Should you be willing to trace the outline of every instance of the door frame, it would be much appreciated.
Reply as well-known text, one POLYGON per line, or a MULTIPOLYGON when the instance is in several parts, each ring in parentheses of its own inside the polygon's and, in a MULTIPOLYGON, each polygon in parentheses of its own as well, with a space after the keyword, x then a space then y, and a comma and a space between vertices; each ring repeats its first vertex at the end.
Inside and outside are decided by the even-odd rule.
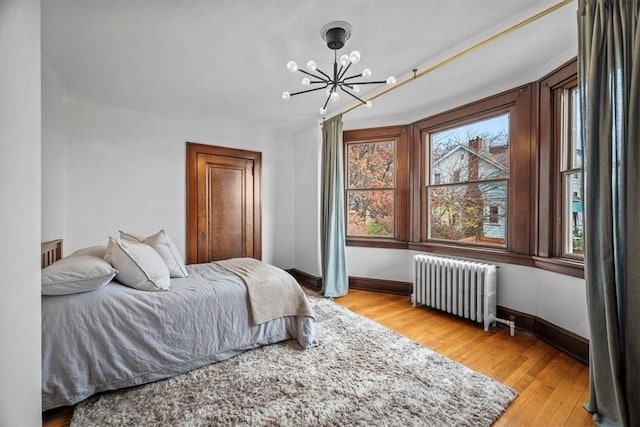
POLYGON ((261 260, 262 245, 261 232, 261 152, 237 149, 227 147, 213 146, 199 143, 187 142, 186 147, 186 222, 186 258, 188 265, 197 262, 198 215, 197 178, 197 162, 198 154, 204 154, 239 158, 253 161, 253 186, 254 190, 253 211, 253 248, 254 258, 261 260))

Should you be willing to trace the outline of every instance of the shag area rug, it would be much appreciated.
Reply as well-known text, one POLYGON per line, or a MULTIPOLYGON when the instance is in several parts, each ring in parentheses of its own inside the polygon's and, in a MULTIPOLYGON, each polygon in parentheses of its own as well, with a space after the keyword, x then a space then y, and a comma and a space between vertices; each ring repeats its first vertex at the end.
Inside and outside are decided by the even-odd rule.
POLYGON ((310 301, 315 313, 320 347, 304 351, 292 340, 249 351, 225 361, 210 365, 170 379, 92 397, 76 406, 71 425, 75 427, 98 426, 336 426, 490 426, 517 395, 515 391, 489 378, 477 373, 329 300, 310 296, 310 301))

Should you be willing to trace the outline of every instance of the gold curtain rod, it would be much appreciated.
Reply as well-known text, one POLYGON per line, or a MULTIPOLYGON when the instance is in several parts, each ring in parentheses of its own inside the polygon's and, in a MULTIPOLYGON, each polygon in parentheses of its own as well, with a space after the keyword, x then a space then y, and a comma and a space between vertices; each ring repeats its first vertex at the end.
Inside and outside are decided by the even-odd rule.
MULTIPOLYGON (((434 71, 468 54, 477 50, 486 45, 523 27, 561 8, 574 2, 576 0, 564 0, 516 24, 468 48, 451 56, 448 58, 402 81, 371 97, 366 101, 372 101, 382 96, 434 71)), ((358 108, 363 104, 358 104, 343 112, 344 115, 358 108)))

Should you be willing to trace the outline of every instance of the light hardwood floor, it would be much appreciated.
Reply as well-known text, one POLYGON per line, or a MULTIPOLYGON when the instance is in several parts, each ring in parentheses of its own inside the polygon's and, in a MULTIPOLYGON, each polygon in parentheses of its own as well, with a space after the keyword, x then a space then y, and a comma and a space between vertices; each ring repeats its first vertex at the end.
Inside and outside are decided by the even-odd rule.
POLYGON ((336 299, 336 302, 448 357, 476 371, 493 378, 515 389, 520 394, 493 426, 593 426, 592 417, 581 407, 588 399, 588 367, 531 336, 517 332, 515 337, 510 337, 508 328, 500 327, 486 332, 476 324, 423 307, 413 307, 408 297, 361 291, 351 290, 347 296, 336 299))
MULTIPOLYGON (((354 290, 350 290, 349 295, 336 299, 336 302, 444 355, 476 371, 493 378, 515 389, 520 394, 494 425, 501 426, 593 426, 592 418, 581 405, 588 400, 588 368, 581 363, 528 335, 518 332, 515 337, 509 337, 508 329, 499 327, 487 333, 478 325, 432 310, 421 307, 412 307, 408 297, 354 290)), ((71 408, 64 408, 43 414, 43 427, 65 427, 69 425, 72 413, 71 408)))

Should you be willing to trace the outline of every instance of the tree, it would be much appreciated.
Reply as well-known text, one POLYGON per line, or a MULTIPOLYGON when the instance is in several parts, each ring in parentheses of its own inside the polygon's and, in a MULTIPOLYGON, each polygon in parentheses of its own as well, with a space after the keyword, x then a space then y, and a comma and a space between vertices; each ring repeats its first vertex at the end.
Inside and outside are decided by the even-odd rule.
POLYGON ((395 170, 394 166, 395 158, 395 147, 393 141, 356 143, 347 145, 347 162, 348 166, 347 179, 347 199, 348 213, 347 222, 349 235, 364 235, 393 236, 394 228, 394 200, 395 170))
POLYGON ((430 238, 446 240, 466 240, 504 243, 504 226, 506 215, 506 195, 509 164, 508 136, 506 130, 490 131, 468 130, 464 134, 456 131, 436 133, 431 138, 431 179, 429 188, 430 238), (437 174, 438 182, 434 182, 437 174))

